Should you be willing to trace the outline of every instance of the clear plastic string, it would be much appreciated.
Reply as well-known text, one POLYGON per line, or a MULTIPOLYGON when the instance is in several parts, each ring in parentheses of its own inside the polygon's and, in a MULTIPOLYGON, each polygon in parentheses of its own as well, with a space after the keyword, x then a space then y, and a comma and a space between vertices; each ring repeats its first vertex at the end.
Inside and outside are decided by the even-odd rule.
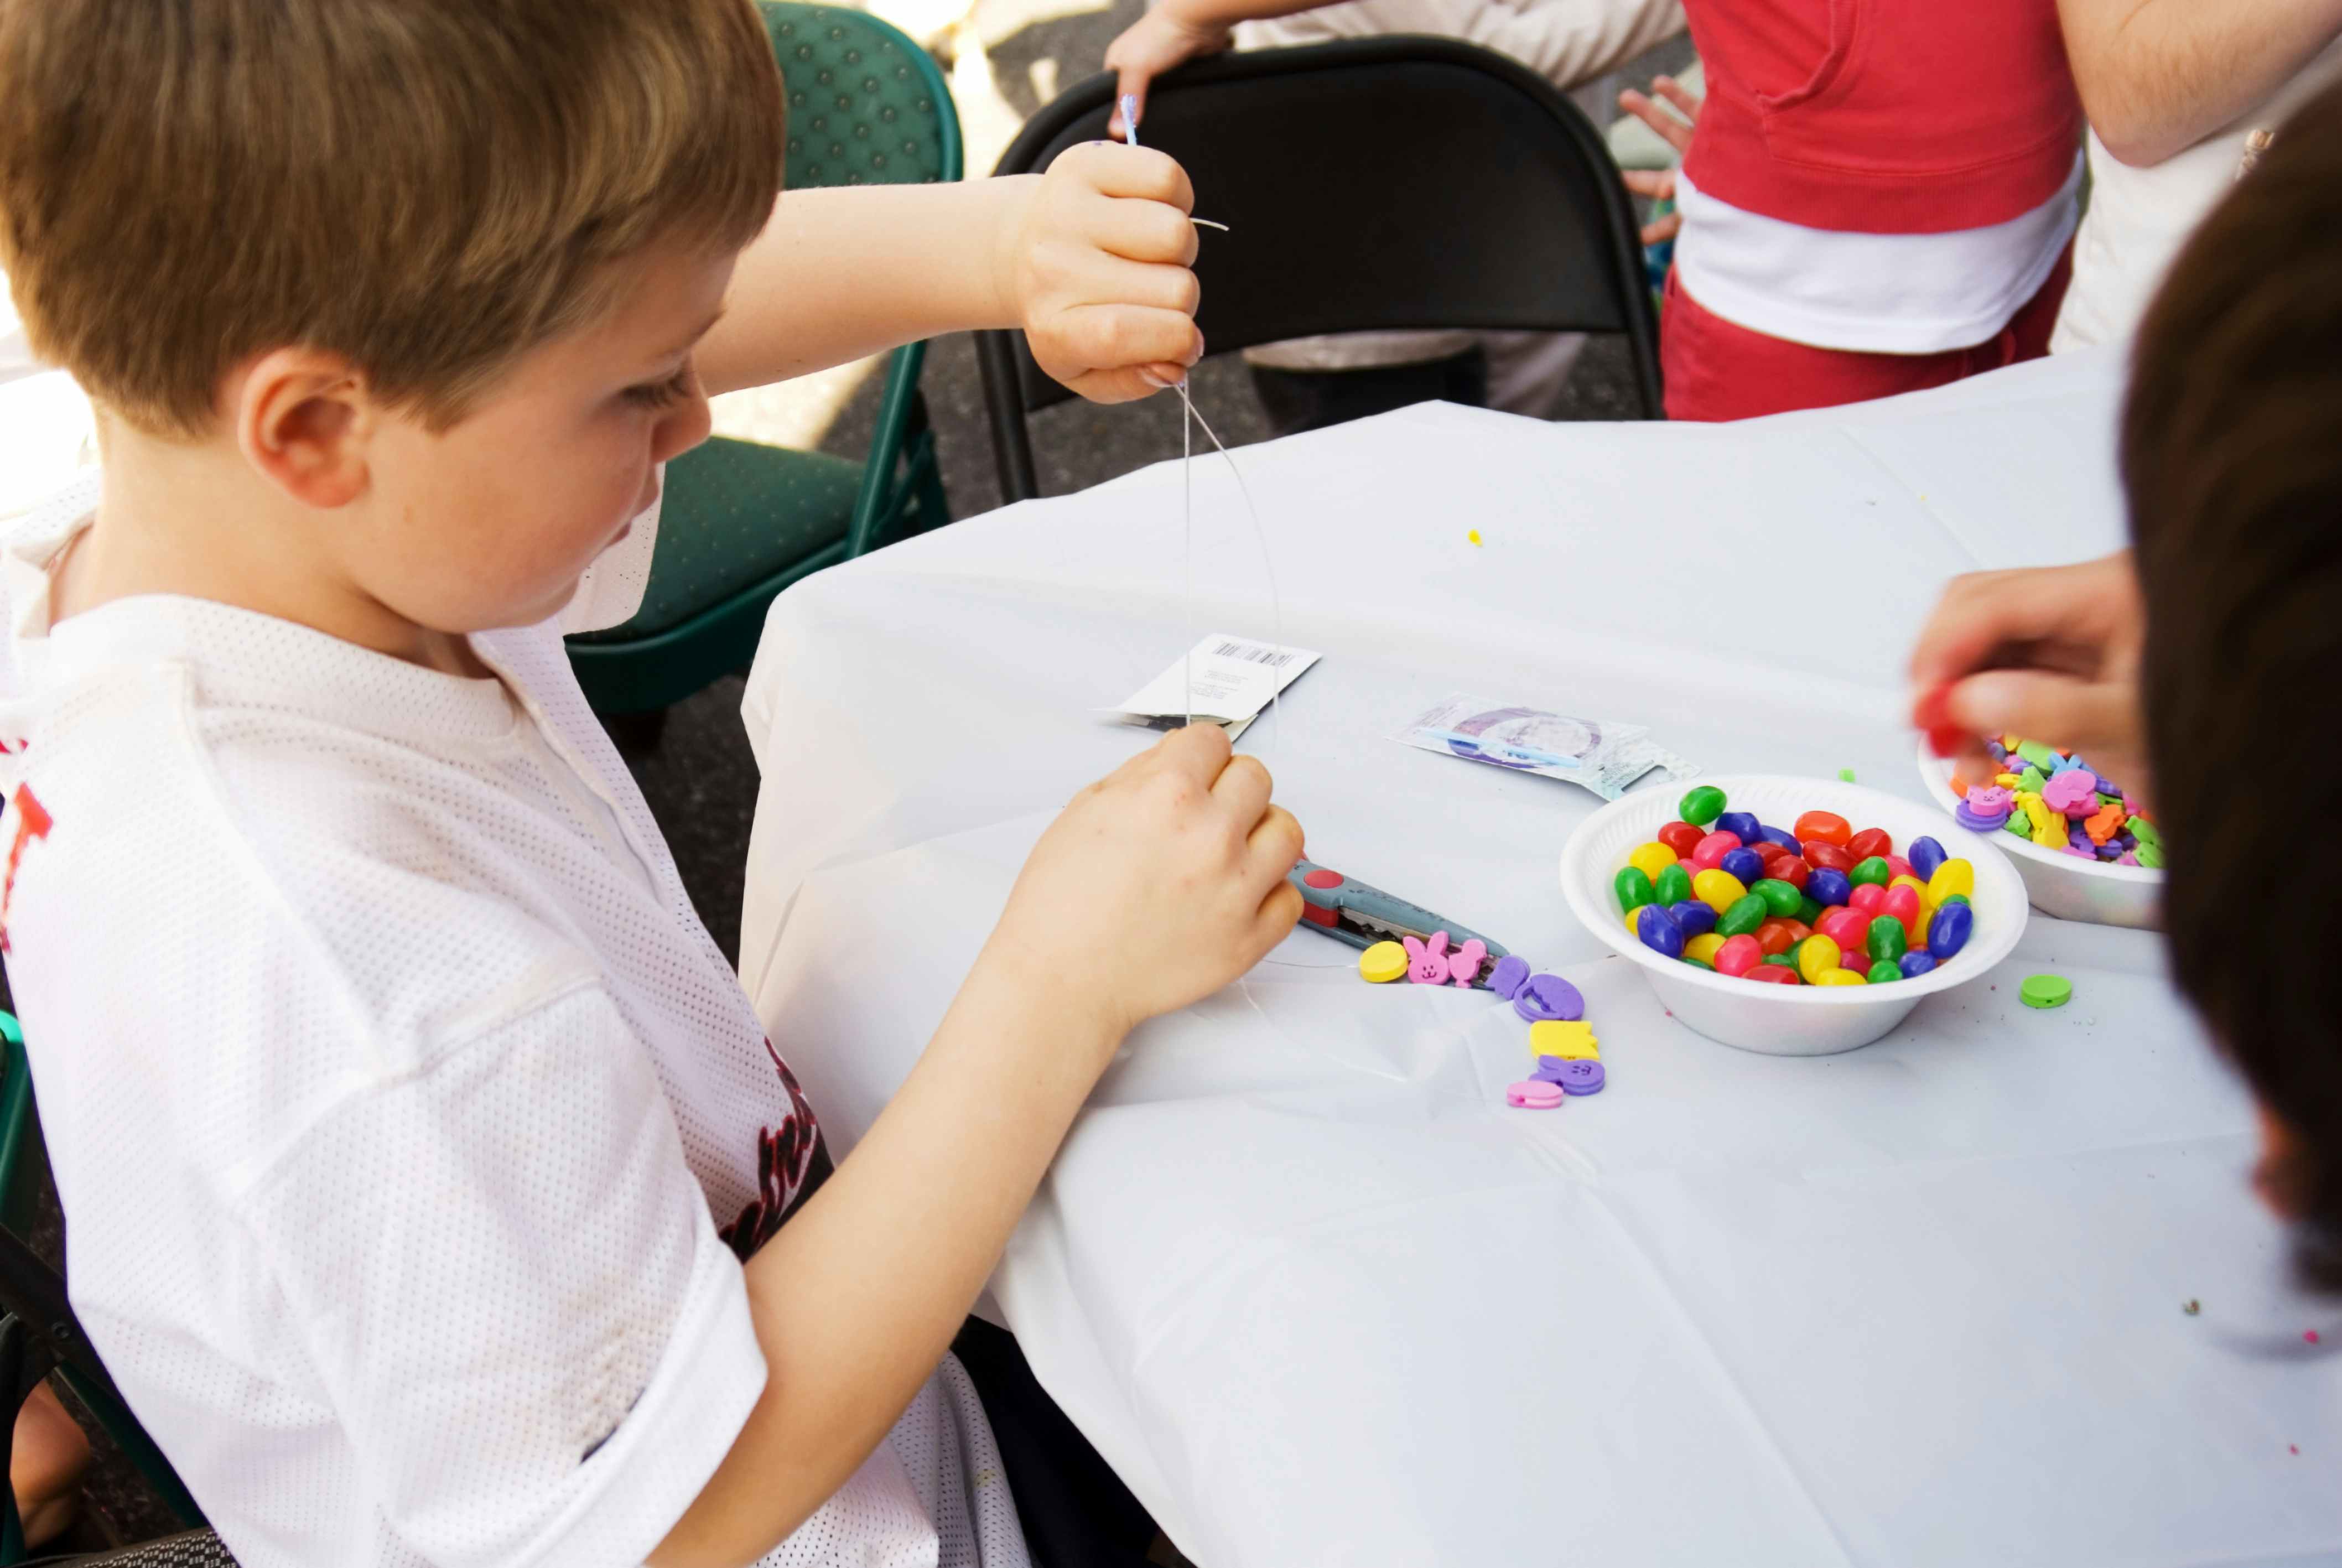
MULTIPOLYGON (((1186 559, 1186 595, 1191 615, 1194 610, 1192 524, 1192 454, 1190 420, 1203 430, 1226 464, 1244 502, 1270 595, 1274 639, 1271 651, 1281 660, 1285 654, 1280 594, 1264 527, 1241 470, 1229 451, 1195 405, 1186 380, 1175 385, 1183 404, 1183 547, 1186 559)), ((1270 717, 1273 728, 1271 753, 1278 751, 1282 741, 1281 692, 1284 682, 1282 663, 1273 663, 1270 717)), ((1192 677, 1186 673, 1188 720, 1193 720, 1192 677)))

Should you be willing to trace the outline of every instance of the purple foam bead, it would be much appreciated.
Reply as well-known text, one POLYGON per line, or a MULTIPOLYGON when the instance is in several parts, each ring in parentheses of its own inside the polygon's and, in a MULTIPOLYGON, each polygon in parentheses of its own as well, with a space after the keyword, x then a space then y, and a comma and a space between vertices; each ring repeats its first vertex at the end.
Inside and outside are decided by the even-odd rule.
POLYGON ((2117 860, 2124 851, 2117 844, 2110 842, 2096 846, 2094 853, 2098 860, 2109 862, 2117 860))
POLYGON ((2005 746, 1997 741, 1988 741, 1987 750, 1992 759, 1997 762, 2006 760, 2009 754, 2005 746))

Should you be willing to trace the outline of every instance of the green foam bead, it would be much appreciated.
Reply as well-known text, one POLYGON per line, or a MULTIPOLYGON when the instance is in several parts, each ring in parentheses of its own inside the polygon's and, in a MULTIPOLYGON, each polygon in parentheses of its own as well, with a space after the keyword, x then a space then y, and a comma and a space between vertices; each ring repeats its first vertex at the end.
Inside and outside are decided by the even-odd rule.
POLYGON ((2033 831, 2029 820, 2022 811, 2013 811, 2003 825, 2003 831, 2029 841, 2033 831))
POLYGON ((2047 776, 2039 768, 2027 766, 2019 776, 2018 789, 2024 792, 2039 793, 2047 783, 2047 776))
POLYGON ((2162 846, 2159 831, 2152 822, 2134 816, 2124 825, 2132 832, 2142 848, 2152 846, 2159 850, 2162 846))
POLYGON ((2055 768, 2060 759, 2058 754, 2052 748, 2041 743, 2031 741, 2021 741, 2017 749, 2017 754, 2037 769, 2047 772, 2055 768))
POLYGON ((2137 864, 2142 867, 2155 869, 2163 867, 2165 863, 2162 850, 2159 845, 2147 844, 2143 839, 2135 854, 2137 864))

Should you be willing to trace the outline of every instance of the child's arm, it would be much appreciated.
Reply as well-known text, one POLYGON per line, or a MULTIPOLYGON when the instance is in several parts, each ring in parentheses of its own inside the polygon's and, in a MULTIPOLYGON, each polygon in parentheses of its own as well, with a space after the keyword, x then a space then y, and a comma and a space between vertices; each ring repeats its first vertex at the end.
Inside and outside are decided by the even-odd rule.
POLYGON ((746 1266, 749 1296, 768 1373, 764 1392, 717 1472, 651 1559, 657 1568, 747 1563, 772 1548, 835 1492, 876 1446, 947 1348, 1080 1106, 1129 1027, 1204 996, 1250 967, 1296 924, 1301 899, 1285 878, 1304 847, 1298 824, 1270 803, 1269 775, 1251 758, 1231 759, 1224 734, 1208 724, 1179 731, 1076 798, 1036 845, 978 963, 915 1071, 837 1173, 746 1266))
POLYGON ((2074 76, 2091 125, 2117 160, 2141 167, 2159 164, 2227 125, 2285 82, 2342 33, 2342 0, 2256 0, 2249 4, 2206 5, 2195 0, 2059 0, 2058 8, 2074 76))
POLYGON ((1155 389, 1144 377, 1176 383, 1203 351, 1192 317, 1198 299, 1189 182, 1175 161, 1153 150, 1102 144, 1068 149, 1046 174, 950 184, 808 189, 784 194, 766 231, 740 255, 723 315, 696 353, 701 379, 711 394, 782 380, 944 332, 1023 327, 1042 369, 1086 396, 1104 403, 1143 397, 1155 389))

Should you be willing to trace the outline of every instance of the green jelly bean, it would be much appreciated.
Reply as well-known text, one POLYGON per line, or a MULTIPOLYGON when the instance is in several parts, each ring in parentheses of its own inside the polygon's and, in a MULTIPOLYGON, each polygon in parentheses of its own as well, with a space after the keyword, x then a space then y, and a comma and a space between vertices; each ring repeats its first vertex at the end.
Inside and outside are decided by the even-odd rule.
POLYGON ((1665 867, 1652 886, 1656 901, 1668 906, 1689 900, 1693 895, 1690 873, 1682 863, 1665 867))
POLYGON ((1764 964, 1795 969, 1795 959, 1787 953, 1767 955, 1760 962, 1764 964))
POLYGON ((1681 820, 1695 825, 1705 827, 1715 821, 1726 807, 1726 796, 1723 791, 1712 785, 1701 785, 1689 790, 1681 799, 1678 809, 1681 820))
POLYGON ((2032 741, 2022 741, 2017 748, 2017 754, 2035 767, 2046 773, 2055 768, 2060 759, 2057 752, 2046 744, 2032 741))
POLYGON ((1947 905, 1955 904, 1972 906, 1972 900, 1967 894, 1947 894, 1941 902, 1940 905, 1947 905))
POLYGON ((2142 848, 2151 846, 2160 850, 2162 845, 2159 831, 2152 822, 2141 818, 2132 817, 2125 824, 2126 827, 2132 832, 2142 848))
POLYGON ((1686 965, 1714 974, 1713 965, 1696 958, 1686 956, 1679 961, 1686 965))
POLYGON ((2159 845, 2147 844, 2143 839, 2135 854, 2137 864, 2147 868, 2161 868, 2165 864, 2163 851, 2159 845))
POLYGON ((1716 934, 1727 938, 1755 932, 1771 914, 1767 900, 1751 892, 1732 903, 1718 920, 1715 929, 1716 934))
POLYGON ((1902 922, 1891 916, 1881 915, 1873 919, 1867 930, 1867 949, 1875 961, 1892 964, 1899 961, 1907 950, 1907 934, 1902 922))
POLYGON ((2018 790, 2026 792, 2039 793, 2047 783, 2047 776, 2039 768, 2028 766, 2020 774, 2018 790))
POLYGON ((1751 893, 1762 898, 1771 914, 1785 917, 1796 915, 1803 904, 1805 895, 1795 886, 1780 878, 1760 878, 1750 889, 1751 893))
POLYGON ((1886 859, 1882 856, 1874 855, 1860 862, 1847 874, 1850 883, 1857 885, 1868 884, 1884 886, 1890 881, 1893 874, 1886 859))
POLYGON ((1802 896, 1796 918, 1810 928, 1824 914, 1824 906, 1810 896, 1802 896))
POLYGON ((1882 960, 1873 964, 1867 973, 1867 979, 1869 984, 1881 984, 1904 979, 1900 967, 1895 963, 1882 960))
POLYGON ((1614 889, 1624 912, 1630 913, 1655 901, 1656 892, 1651 880, 1640 868, 1631 865, 1621 868, 1614 879, 1614 889))

